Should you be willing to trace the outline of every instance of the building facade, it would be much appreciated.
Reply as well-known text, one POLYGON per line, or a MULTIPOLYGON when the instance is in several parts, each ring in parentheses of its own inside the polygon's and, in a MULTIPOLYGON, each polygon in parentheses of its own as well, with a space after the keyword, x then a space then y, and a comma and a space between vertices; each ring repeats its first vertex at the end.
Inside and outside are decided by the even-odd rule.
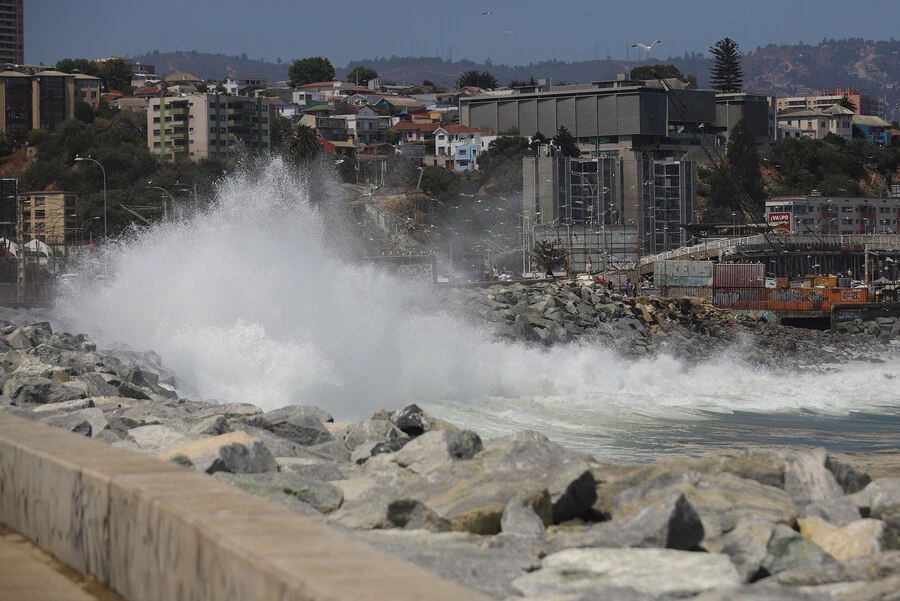
POLYGON ((856 106, 855 115, 884 117, 885 113, 885 107, 884 102, 876 97, 861 93, 858 88, 850 88, 844 89, 839 87, 833 90, 824 89, 821 95, 807 95, 778 98, 777 103, 778 112, 801 110, 824 110, 846 98, 856 106))
POLYGON ((846 140, 850 140, 852 136, 854 112, 850 110, 835 104, 825 109, 788 111, 778 115, 777 120, 779 128, 779 138, 783 139, 807 137, 820 140, 830 133, 837 135, 846 140))
POLYGON ((79 102, 86 102, 94 108, 99 107, 100 91, 100 79, 85 75, 60 73, 49 68, 33 74, 12 70, 0 71, 0 132, 22 139, 30 130, 39 128, 54 133, 62 122, 74 118, 74 107, 79 102))
POLYGON ((147 112, 148 146, 151 152, 164 160, 197 160, 209 158, 225 159, 234 156, 240 147, 258 150, 268 149, 270 145, 269 99, 236 97, 218 94, 193 94, 169 98, 151 98, 147 112))
POLYGON ((816 193, 807 196, 770 198, 765 202, 766 222, 775 229, 798 234, 812 233, 835 234, 876 234, 900 232, 900 198, 824 197, 816 193))
POLYGON ((551 149, 544 146, 537 156, 523 158, 523 198, 522 215, 525 229, 535 240, 552 239, 569 248, 575 269, 586 270, 589 263, 594 270, 599 265, 633 268, 638 256, 657 253, 687 245, 693 242, 688 226, 696 223, 696 162, 683 160, 618 157, 577 158, 555 156, 551 149))
POLYGON ((25 63, 24 54, 24 0, 0 0, 0 66, 9 64, 14 65, 21 65, 25 63))
POLYGON ((36 239, 47 244, 52 247, 56 247, 75 244, 80 241, 81 233, 81 226, 78 215, 78 196, 73 193, 58 191, 37 191, 21 193, 23 224, 23 236, 26 241, 36 239))

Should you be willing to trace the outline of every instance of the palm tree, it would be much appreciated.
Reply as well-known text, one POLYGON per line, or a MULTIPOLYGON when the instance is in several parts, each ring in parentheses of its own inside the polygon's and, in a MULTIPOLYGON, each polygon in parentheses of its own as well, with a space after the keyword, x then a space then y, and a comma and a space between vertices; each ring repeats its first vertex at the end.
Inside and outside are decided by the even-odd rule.
POLYGON ((492 89, 498 86, 496 77, 486 71, 470 70, 462 73, 456 82, 457 88, 461 88, 469 86, 485 89, 492 89))
POLYGON ((314 128, 301 124, 297 124, 292 130, 288 137, 286 147, 289 155, 301 162, 306 162, 310 161, 316 157, 321 149, 318 139, 318 133, 314 128))
POLYGON ((549 241, 537 241, 531 251, 531 255, 539 267, 544 270, 547 276, 553 279, 553 268, 567 260, 569 253, 569 249, 562 247, 554 247, 553 242, 549 241))

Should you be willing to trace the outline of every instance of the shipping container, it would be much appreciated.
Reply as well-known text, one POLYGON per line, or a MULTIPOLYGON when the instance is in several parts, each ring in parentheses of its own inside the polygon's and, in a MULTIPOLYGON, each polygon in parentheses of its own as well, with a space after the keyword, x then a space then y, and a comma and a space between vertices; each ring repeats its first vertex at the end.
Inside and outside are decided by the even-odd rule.
POLYGON ((776 288, 789 288, 790 286, 790 282, 789 278, 781 277, 780 278, 776 278, 776 288))
POLYGON ((714 287, 719 288, 752 288, 754 287, 763 288, 765 280, 765 265, 760 263, 758 264, 724 264, 720 263, 715 265, 714 274, 714 287))
POLYGON ((813 276, 813 287, 820 287, 836 288, 838 285, 838 278, 835 276, 818 276, 813 276))
POLYGON ((713 301, 716 306, 734 310, 754 310, 804 312, 829 312, 834 304, 858 304, 868 302, 868 291, 863 288, 793 288, 775 289, 752 287, 731 287, 729 288, 716 288, 713 292, 713 301))
POLYGON ((662 261, 654 264, 654 284, 657 289, 673 286, 711 286, 713 282, 713 271, 714 263, 710 261, 662 261))
POLYGON ((708 302, 712 302, 712 287, 708 286, 668 286, 659 290, 659 296, 667 298, 676 298, 695 297, 700 298, 708 302))

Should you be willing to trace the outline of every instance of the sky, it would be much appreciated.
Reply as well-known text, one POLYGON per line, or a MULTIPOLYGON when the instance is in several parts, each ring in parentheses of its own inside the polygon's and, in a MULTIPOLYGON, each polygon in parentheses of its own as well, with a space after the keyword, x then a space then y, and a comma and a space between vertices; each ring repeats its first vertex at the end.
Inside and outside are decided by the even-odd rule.
POLYGON ((606 58, 635 60, 648 55, 630 44, 662 40, 650 50, 650 58, 660 60, 693 52, 705 52, 719 39, 730 36, 745 52, 770 44, 817 44, 824 38, 852 38, 888 40, 899 30, 900 8, 896 0, 859 0, 848 5, 845 0, 764 0, 733 2, 722 0, 668 1, 545 0, 344 0, 336 2, 286 0, 25 0, 25 63, 30 64, 55 64, 59 59, 141 55, 157 49, 161 52, 180 50, 239 55, 245 52, 249 58, 287 62, 311 56, 327 57, 337 69, 367 58, 398 56, 439 56, 446 59, 514 65, 553 60, 572 62, 606 58))

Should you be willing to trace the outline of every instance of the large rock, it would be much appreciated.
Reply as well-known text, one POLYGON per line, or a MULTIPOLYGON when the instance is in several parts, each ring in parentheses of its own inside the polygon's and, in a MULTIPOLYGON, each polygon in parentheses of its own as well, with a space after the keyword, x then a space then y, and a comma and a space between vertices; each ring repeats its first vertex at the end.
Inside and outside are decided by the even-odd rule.
POLYGON ((682 492, 673 490, 660 500, 619 519, 595 524, 580 532, 564 532, 554 537, 548 547, 551 552, 569 548, 600 547, 605 548, 623 548, 628 547, 641 548, 650 547, 689 550, 694 548, 703 540, 704 532, 700 517, 682 492))
POLYGON ((544 522, 531 507, 518 498, 514 498, 509 501, 502 514, 501 519, 501 529, 503 534, 529 537, 542 538, 546 536, 546 531, 544 522))
POLYGON ((148 425, 131 428, 128 432, 126 439, 136 444, 139 449, 144 452, 156 455, 163 453, 171 449, 176 448, 190 440, 190 438, 172 428, 161 425, 148 425))
POLYGON ((513 582, 513 586, 526 596, 545 596, 590 593, 596 599, 604 599, 623 594, 623 589, 656 598, 686 598, 708 590, 737 587, 740 583, 739 576, 727 555, 662 549, 570 549, 547 556, 543 561, 542 568, 513 582))
POLYGON ((197 470, 211 474, 220 471, 235 473, 255 473, 279 470, 277 462, 267 447, 258 440, 253 440, 246 432, 238 431, 217 436, 191 441, 160 454, 161 458, 171 460, 177 459, 181 462, 189 461, 197 470))
POLYGON ((741 578, 742 582, 751 582, 766 574, 761 572, 762 565, 768 556, 768 546, 776 527, 774 523, 755 516, 749 516, 738 521, 734 529, 721 537, 705 540, 702 546, 707 552, 716 553, 724 553, 730 557, 741 578))
POLYGON ((366 442, 387 442, 391 440, 399 438, 407 439, 410 438, 387 419, 367 419, 351 425, 347 428, 344 439, 344 443, 351 452, 358 446, 366 442))
MULTIPOLYGON (((473 432, 465 430, 434 430, 425 433, 408 442, 400 449, 392 453, 387 453, 366 464, 368 471, 377 471, 383 468, 385 464, 395 464, 417 474, 428 474, 456 460, 463 460, 473 458, 484 446, 479 436, 473 432)), ((376 445, 381 443, 374 443, 372 450, 376 450, 376 445)))
POLYGON ((588 514, 595 498, 595 484, 590 469, 582 456, 551 442, 541 434, 528 431, 486 442, 484 450, 468 460, 455 461, 432 471, 400 490, 392 491, 389 512, 404 527, 410 527, 410 520, 417 520, 419 516, 428 516, 427 523, 438 529, 448 525, 453 530, 485 534, 500 533, 502 513, 510 500, 517 497, 530 506, 547 525, 588 514))
POLYGON ((47 378, 35 378, 21 379, 15 378, 6 381, 3 392, 6 396, 10 397, 15 404, 32 403, 38 404, 63 402, 84 398, 88 395, 79 386, 68 383, 63 383, 47 378))
POLYGON ((793 524, 796 518, 796 511, 793 504, 784 491, 755 481, 739 477, 727 472, 707 474, 692 472, 669 474, 663 472, 638 486, 621 492, 615 499, 612 516, 617 519, 640 510, 664 498, 674 490, 681 491, 699 515, 707 537, 715 538, 733 529, 740 519, 754 515, 775 523, 793 524))
POLYGON ((270 423, 274 423, 296 417, 303 417, 310 416, 315 418, 324 423, 330 423, 335 420, 330 413, 318 407, 310 405, 290 405, 273 410, 261 414, 264 419, 270 423))
POLYGON ((779 524, 774 530, 767 549, 768 555, 760 567, 765 573, 776 574, 780 572, 797 568, 818 566, 835 562, 834 558, 813 542, 799 533, 786 526, 779 524))
POLYGON ((839 561, 844 561, 878 553, 895 542, 886 529, 885 523, 879 520, 869 518, 857 520, 839 528, 827 523, 817 516, 798 519, 801 533, 839 561))
POLYGON ((802 508, 799 513, 799 517, 818 517, 830 524, 839 528, 859 519, 862 517, 858 508, 849 496, 842 496, 811 503, 802 508))
POLYGON ((879 519, 885 522, 896 536, 900 539, 900 478, 885 478, 874 480, 862 490, 852 495, 852 499, 864 516, 879 519))
POLYGON ((781 584, 798 587, 803 586, 811 587, 826 584, 853 582, 865 582, 900 576, 900 551, 888 551, 883 553, 853 559, 843 562, 834 562, 816 566, 800 567, 778 573, 767 579, 781 584))

